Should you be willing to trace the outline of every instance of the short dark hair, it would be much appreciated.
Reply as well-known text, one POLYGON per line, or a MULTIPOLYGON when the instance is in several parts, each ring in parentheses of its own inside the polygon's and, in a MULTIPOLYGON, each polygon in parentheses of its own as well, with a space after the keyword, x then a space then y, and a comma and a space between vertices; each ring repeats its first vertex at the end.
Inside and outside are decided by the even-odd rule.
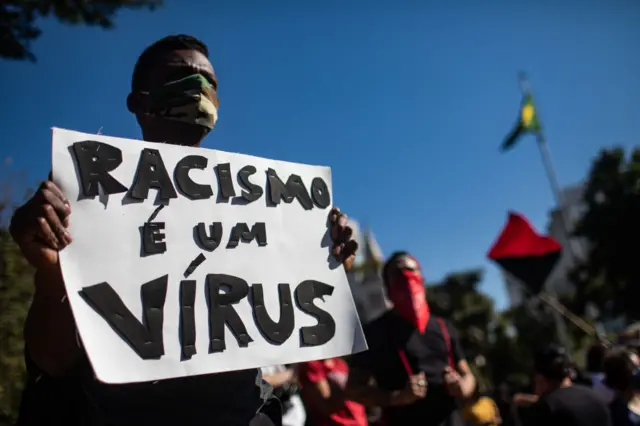
POLYGON ((385 286, 388 291, 388 276, 392 267, 394 267, 399 258, 406 256, 409 256, 409 253, 404 251, 397 251, 392 254, 384 265, 382 271, 382 279, 385 286))
POLYGON ((605 384, 609 387, 615 390, 622 391, 627 390, 631 385, 634 372, 636 368, 631 358, 631 352, 624 347, 615 347, 608 351, 604 359, 603 364, 603 368, 605 376, 605 384))
POLYGON ((603 361, 606 354, 606 347, 602 343, 598 342, 589 347, 586 356, 586 371, 594 373, 603 371, 603 361))
POLYGON ((538 352, 534 358, 534 366, 535 372, 550 380, 556 380, 560 381, 571 376, 572 370, 572 364, 564 347, 552 344, 538 352))
POLYGON ((133 91, 139 90, 143 88, 143 82, 148 71, 155 65, 154 62, 159 55, 176 50, 188 49, 197 51, 209 58, 209 50, 205 43, 195 37, 181 34, 182 35, 171 35, 163 38, 155 42, 145 49, 139 57, 134 68, 131 85, 133 91))

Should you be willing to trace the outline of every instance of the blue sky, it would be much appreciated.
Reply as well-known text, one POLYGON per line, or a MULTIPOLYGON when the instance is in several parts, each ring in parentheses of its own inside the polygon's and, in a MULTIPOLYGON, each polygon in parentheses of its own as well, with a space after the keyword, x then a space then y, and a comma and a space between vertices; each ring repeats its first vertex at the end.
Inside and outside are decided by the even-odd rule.
POLYGON ((335 204, 373 229, 386 255, 399 248, 413 252, 422 263, 430 282, 452 271, 477 267, 485 268, 484 288, 502 308, 507 301, 499 271, 485 260, 485 253, 503 225, 508 208, 522 212, 541 230, 553 201, 533 139, 527 138, 513 151, 503 156, 496 149, 515 119, 520 99, 516 71, 528 71, 561 183, 565 186, 584 178, 592 158, 602 146, 637 144, 640 133, 640 24, 640 2, 631 0, 449 1, 273 1, 269 2, 218 0, 208 8, 193 0, 165 0, 165 7, 155 12, 121 12, 114 31, 66 27, 49 20, 42 23, 43 35, 33 46, 38 63, 0 62, 0 91, 2 95, 2 157, 12 157, 14 171, 27 170, 30 183, 46 178, 50 162, 50 126, 124 137, 139 138, 137 125, 125 106, 133 64, 144 47, 166 34, 189 33, 207 42, 220 83, 221 108, 219 125, 205 143, 207 147, 291 161, 332 166, 335 204))

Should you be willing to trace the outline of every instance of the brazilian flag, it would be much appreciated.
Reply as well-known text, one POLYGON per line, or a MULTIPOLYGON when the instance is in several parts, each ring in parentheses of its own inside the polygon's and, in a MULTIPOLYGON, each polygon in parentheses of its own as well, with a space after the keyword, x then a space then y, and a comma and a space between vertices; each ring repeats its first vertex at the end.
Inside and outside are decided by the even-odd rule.
POLYGON ((533 97, 529 94, 525 94, 522 101, 518 121, 514 127, 504 140, 501 146, 501 151, 506 151, 512 148, 523 134, 538 133, 541 129, 536 110, 533 101, 533 97))

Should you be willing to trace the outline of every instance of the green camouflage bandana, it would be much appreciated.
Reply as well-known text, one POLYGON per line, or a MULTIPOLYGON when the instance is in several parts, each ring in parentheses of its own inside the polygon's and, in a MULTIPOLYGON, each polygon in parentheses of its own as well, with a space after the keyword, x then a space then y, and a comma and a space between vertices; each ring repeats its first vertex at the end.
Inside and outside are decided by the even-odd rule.
POLYGON ((212 130, 218 118, 217 107, 217 95, 211 83, 201 74, 195 74, 179 80, 166 83, 163 87, 149 92, 140 92, 136 94, 140 101, 129 107, 135 113, 140 113, 155 116, 163 119, 174 120, 203 126, 212 130))

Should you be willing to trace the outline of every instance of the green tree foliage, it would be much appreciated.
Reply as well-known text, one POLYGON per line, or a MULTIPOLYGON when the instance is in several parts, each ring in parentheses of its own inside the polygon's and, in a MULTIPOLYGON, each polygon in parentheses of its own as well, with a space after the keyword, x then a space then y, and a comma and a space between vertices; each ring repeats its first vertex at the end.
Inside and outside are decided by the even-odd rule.
POLYGON ((0 353, 0 423, 4 419, 12 419, 16 415, 25 378, 25 371, 23 353, 23 328, 32 294, 33 288, 33 272, 22 256, 19 250, 5 229, 0 229, 0 342, 2 342, 2 349, 0 353))
POLYGON ((526 353, 523 358, 523 350, 519 345, 518 338, 520 336, 510 322, 508 316, 503 315, 499 315, 493 325, 491 340, 491 345, 486 353, 488 374, 491 378, 493 385, 498 386, 502 384, 508 384, 513 389, 522 389, 528 385, 530 375, 528 370, 530 355, 526 353))
POLYGON ((640 271, 635 248, 640 240, 640 149, 636 149, 628 156, 622 148, 601 151, 593 163, 586 184, 584 199, 587 208, 585 213, 575 230, 575 235, 586 239, 589 247, 587 259, 570 273, 570 277, 577 289, 574 306, 581 314, 588 303, 594 303, 606 320, 624 314, 629 321, 640 319, 640 306, 637 302, 640 298, 640 271))
POLYGON ((127 9, 148 8, 152 10, 162 4, 162 0, 17 0, 7 0, 0 2, 0 56, 7 59, 35 61, 35 57, 30 49, 30 43, 38 38, 41 34, 41 30, 37 24, 38 18, 52 16, 64 24, 96 26, 107 29, 113 28, 115 15, 121 9, 127 9))
POLYGON ((24 362, 24 355, 23 328, 33 291, 33 270, 24 259, 19 249, 8 233, 7 224, 13 206, 11 186, 13 182, 9 181, 3 185, 4 195, 0 203, 0 424, 12 424, 16 417, 26 374, 24 362))
POLYGON ((538 349, 558 340, 555 325, 550 309, 537 300, 529 300, 523 304, 507 311, 503 314, 503 318, 514 328, 517 338, 517 347, 514 354, 522 364, 521 368, 527 371, 531 372, 533 367, 532 359, 533 352, 538 349))
POLYGON ((455 325, 458 330, 463 348, 470 364, 482 387, 489 390, 503 383, 510 385, 512 389, 523 389, 530 385, 530 378, 533 371, 533 356, 536 349, 557 340, 555 324, 547 306, 537 299, 530 299, 523 304, 501 313, 495 313, 493 299, 479 291, 479 285, 482 279, 482 270, 472 270, 449 274, 442 282, 428 285, 427 296, 432 313, 448 319, 455 325))
POLYGON ((472 270, 448 275, 441 283, 429 286, 427 297, 429 299, 432 312, 436 315, 441 316, 451 321, 457 328, 467 356, 472 359, 479 355, 483 354, 488 344, 489 326, 494 319, 493 302, 490 297, 478 291, 478 286, 482 279, 482 270, 472 270))

